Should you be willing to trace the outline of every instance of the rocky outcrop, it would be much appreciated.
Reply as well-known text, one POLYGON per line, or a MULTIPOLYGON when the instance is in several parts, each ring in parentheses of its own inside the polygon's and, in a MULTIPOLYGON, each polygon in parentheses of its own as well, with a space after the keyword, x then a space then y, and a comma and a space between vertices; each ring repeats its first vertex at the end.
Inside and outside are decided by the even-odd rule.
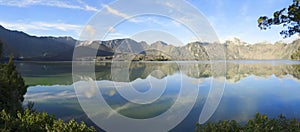
POLYGON ((276 42, 275 44, 272 44, 265 42, 253 44, 248 44, 238 39, 236 39, 232 41, 226 41, 225 46, 226 46, 227 54, 227 59, 232 60, 265 60, 284 59, 291 59, 292 54, 294 54, 300 46, 300 41, 299 39, 289 44, 284 43, 280 42, 276 42))
POLYGON ((228 40, 224 44, 216 43, 193 42, 180 47, 173 46, 161 41, 158 41, 152 44, 148 44, 144 41, 140 42, 130 39, 118 39, 106 41, 79 41, 69 37, 35 37, 22 32, 8 30, 0 26, 0 38, 4 43, 4 48, 3 53, 4 58, 8 58, 11 53, 14 53, 15 59, 26 60, 55 61, 71 61, 73 58, 74 49, 82 52, 76 52, 75 57, 86 60, 97 59, 100 61, 113 59, 117 60, 140 61, 156 61, 179 60, 225 60, 223 59, 232 60, 262 60, 285 59, 300 59, 300 38, 289 44, 279 42, 272 44, 265 42, 253 44, 249 44, 238 39, 228 40))

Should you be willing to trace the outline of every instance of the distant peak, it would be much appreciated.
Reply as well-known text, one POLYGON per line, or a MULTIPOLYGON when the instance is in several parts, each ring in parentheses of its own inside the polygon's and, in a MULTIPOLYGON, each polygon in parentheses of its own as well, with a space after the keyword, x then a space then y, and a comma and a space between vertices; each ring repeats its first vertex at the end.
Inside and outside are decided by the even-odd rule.
POLYGON ((152 44, 158 44, 162 45, 167 46, 168 44, 162 41, 157 41, 152 44))
POLYGON ((237 37, 230 37, 232 38, 228 38, 227 41, 236 42, 242 42, 240 41, 242 40, 237 37))
POLYGON ((230 40, 241 41, 241 39, 237 37, 233 37, 234 38, 230 38, 232 39, 230 40))
POLYGON ((147 42, 145 41, 141 41, 138 43, 147 44, 147 42))
POLYGON ((284 41, 280 40, 281 41, 276 41, 275 44, 285 44, 284 41))
POLYGON ((132 41, 134 39, 128 38, 123 38, 123 40, 127 40, 132 41))
POLYGON ((227 40, 226 41, 227 44, 232 43, 230 44, 239 45, 247 45, 247 43, 242 41, 238 38, 236 37, 232 37, 234 38, 230 38, 227 40))

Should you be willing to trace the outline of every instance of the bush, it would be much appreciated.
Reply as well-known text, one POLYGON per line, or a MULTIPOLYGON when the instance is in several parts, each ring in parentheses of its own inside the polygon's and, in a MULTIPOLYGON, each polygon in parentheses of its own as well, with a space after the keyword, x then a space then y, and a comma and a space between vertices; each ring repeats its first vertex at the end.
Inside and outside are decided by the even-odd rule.
MULTIPOLYGON (((39 113, 32 110, 33 106, 33 102, 29 103, 28 108, 30 109, 23 110, 22 103, 24 99, 24 96, 27 90, 27 86, 26 86, 22 77, 17 71, 13 61, 13 56, 11 56, 8 63, 4 64, 0 64, 0 124, 0 131, 17 131, 40 132, 67 132, 71 131, 80 132, 84 131, 85 132, 92 132, 97 131, 92 127, 87 127, 83 122, 79 123, 73 120, 66 122, 60 119, 56 120, 53 116, 46 113, 39 113)), ((0 39, 0 61, 1 57, 2 47, 3 44, 0 39)))
POLYGON ((268 118, 267 115, 263 115, 258 113, 256 114, 255 114, 254 118, 249 120, 245 125, 242 125, 233 120, 229 121, 225 120, 226 121, 220 121, 217 123, 209 123, 202 125, 204 124, 197 124, 197 128, 196 131, 199 132, 205 132, 209 131, 220 132, 226 131, 224 132, 258 132, 265 131, 263 132, 272 131, 278 131, 291 132, 300 131, 300 122, 299 122, 295 119, 288 119, 282 115, 278 116, 278 118, 272 119, 273 118, 268 118))
POLYGON ((85 131, 83 132, 94 132, 96 131, 94 127, 90 127, 86 126, 83 122, 79 123, 73 120, 71 120, 68 122, 64 122, 63 120, 59 119, 57 121, 53 115, 49 115, 46 113, 31 112, 29 111, 31 110, 27 109, 23 112, 18 112, 16 117, 13 116, 6 112, 6 111, 2 110, 0 114, 0 123, 1 121, 0 131, 30 131, 37 132, 68 132, 72 131, 79 132, 85 131))
POLYGON ((5 64, 0 64, 0 95, 1 93, 0 100, 0 110, 4 110, 12 114, 16 114, 17 111, 21 111, 23 109, 22 107, 22 103, 24 99, 24 96, 27 90, 27 86, 25 84, 23 79, 19 73, 17 71, 13 61, 13 57, 11 55, 9 62, 5 64))

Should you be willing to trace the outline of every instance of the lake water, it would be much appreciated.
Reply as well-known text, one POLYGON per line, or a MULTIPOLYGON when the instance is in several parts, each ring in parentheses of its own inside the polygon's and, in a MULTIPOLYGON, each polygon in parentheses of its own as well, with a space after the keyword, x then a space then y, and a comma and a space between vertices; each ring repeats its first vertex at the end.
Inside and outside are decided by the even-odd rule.
MULTIPOLYGON (((275 117, 282 114, 289 118, 295 118, 300 119, 300 61, 295 61, 282 60, 278 61, 228 61, 227 66, 225 87, 222 99, 216 111, 208 121, 211 122, 216 122, 220 120, 229 120, 233 119, 239 122, 243 123, 252 118, 254 114, 258 112, 266 114, 271 117, 275 117)), ((133 62, 130 66, 128 83, 138 91, 143 92, 147 91, 151 86, 148 80, 164 81, 165 90, 161 97, 151 104, 145 105, 140 105, 129 102, 120 95, 115 88, 108 86, 113 83, 119 83, 112 80, 111 72, 111 63, 100 62, 95 65, 97 84, 100 86, 108 85, 100 90, 103 96, 112 109, 125 116, 138 119, 142 119, 151 118, 160 115, 170 108, 174 104, 182 85, 182 81, 188 84, 199 83, 199 89, 197 99, 195 104, 188 116, 176 127, 171 131, 193 131, 197 123, 211 86, 211 68, 209 62, 133 62)), ((26 83, 29 87, 24 102, 32 101, 35 103, 34 108, 38 111, 44 111, 66 120, 74 118, 77 120, 83 120, 90 125, 95 125, 89 120, 79 104, 76 96, 72 79, 72 62, 16 62, 17 68, 24 78, 26 83)), ((181 88, 195 90, 187 86, 181 88)))

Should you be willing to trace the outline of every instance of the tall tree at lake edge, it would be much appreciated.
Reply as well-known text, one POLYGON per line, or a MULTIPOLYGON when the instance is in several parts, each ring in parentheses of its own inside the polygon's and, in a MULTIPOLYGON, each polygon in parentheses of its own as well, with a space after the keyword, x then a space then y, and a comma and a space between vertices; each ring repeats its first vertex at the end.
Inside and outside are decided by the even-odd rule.
MULTIPOLYGON (((30 109, 23 110, 22 104, 24 99, 24 95, 25 95, 27 91, 27 87, 25 84, 23 79, 19 73, 18 73, 13 61, 13 55, 11 55, 8 63, 4 64, 0 63, 0 131, 46 131, 50 132, 57 131, 77 131, 94 132, 96 131, 94 127, 88 127, 84 122, 78 123, 73 119, 68 122, 64 122, 64 121, 60 119, 55 119, 54 115, 49 115, 46 113, 41 113, 34 111, 28 110, 30 109)), ((3 50, 2 49, 3 43, 0 39, 0 55, 3 50)))
POLYGON ((2 50, 3 44, 0 38, 0 61, 2 58, 2 50))
MULTIPOLYGON (((1 92, 0 101, 0 109, 3 110, 3 109, 8 112, 12 114, 16 114, 17 111, 22 111, 22 103, 24 99, 24 96, 27 90, 27 86, 25 84, 23 79, 19 73, 17 71, 13 61, 13 57, 11 54, 11 56, 8 63, 0 65, 0 94, 1 92)), ((0 54, 2 54, 3 49, 2 51, 3 42, 0 39, 0 54)))

